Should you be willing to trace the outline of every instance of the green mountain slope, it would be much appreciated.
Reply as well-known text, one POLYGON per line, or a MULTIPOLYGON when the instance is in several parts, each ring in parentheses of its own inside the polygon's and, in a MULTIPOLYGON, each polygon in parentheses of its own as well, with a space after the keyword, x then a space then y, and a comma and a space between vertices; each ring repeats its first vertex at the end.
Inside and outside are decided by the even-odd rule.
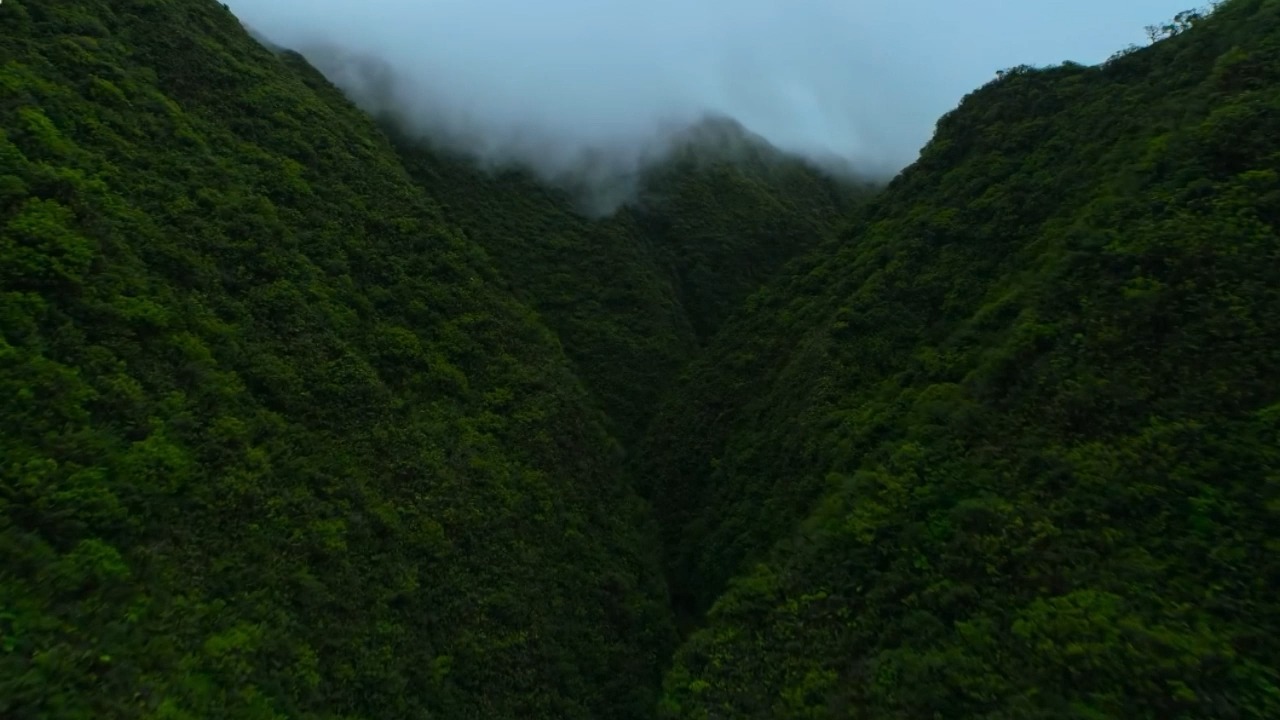
POLYGON ((1093 68, 1016 69, 971 95, 944 119, 922 157, 864 210, 848 235, 797 262, 730 319, 658 416, 642 454, 661 483, 653 496, 666 531, 672 582, 695 612, 710 608, 703 627, 682 646, 667 680, 665 714, 670 717, 1043 718, 1280 717, 1280 351, 1280 2, 1236 0, 1177 36, 1093 68))
POLYGON ((643 509, 616 468, 610 439, 552 333, 508 293, 482 248, 464 238, 410 179, 379 129, 297 56, 276 57, 251 39, 222 5, 202 0, 6 1, 0 8, 0 508, 0 714, 6 718, 421 718, 640 717, 651 713, 660 662, 672 642, 665 597, 643 509))
POLYGON ((537 310, 557 333, 578 374, 613 421, 616 434, 630 447, 638 442, 665 388, 730 312, 788 260, 832 238, 849 208, 870 192, 865 185, 835 179, 805 161, 785 155, 732 121, 710 118, 674 138, 667 153, 632 180, 618 180, 619 192, 633 192, 623 206, 600 218, 583 214, 572 188, 554 189, 519 168, 492 173, 405 135, 397 142, 407 168, 428 194, 442 203, 446 217, 486 250, 518 296, 537 310))
POLYGON ((692 127, 667 158, 635 178, 634 200, 604 217, 579 213, 574 194, 517 171, 486 173, 362 113, 299 55, 257 43, 223 5, 205 0, 5 0, 0 7, 0 718, 12 718, 1064 718, 1280 718, 1280 125, 1280 0, 1231 0, 1207 18, 1183 16, 1160 42, 1095 67, 1015 68, 963 100, 914 164, 873 198, 775 150, 728 120, 692 127))

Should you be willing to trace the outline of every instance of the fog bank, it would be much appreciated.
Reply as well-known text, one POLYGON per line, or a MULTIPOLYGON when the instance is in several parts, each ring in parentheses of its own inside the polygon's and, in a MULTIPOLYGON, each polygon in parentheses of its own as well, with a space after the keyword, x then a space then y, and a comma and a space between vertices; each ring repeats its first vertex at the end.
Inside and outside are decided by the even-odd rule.
POLYGON ((1093 0, 1025 2, 982 0, 959 4, 932 0, 556 0, 236 0, 229 5, 240 18, 279 45, 299 50, 367 109, 392 111, 434 139, 493 161, 525 161, 550 174, 581 164, 584 154, 615 170, 641 163, 667 133, 709 115, 731 117, 780 148, 812 157, 839 157, 866 175, 889 175, 912 161, 931 134, 935 119, 1001 68, 1025 63, 1098 62, 1130 43, 1142 41, 1142 26, 1171 16, 1183 6, 1164 0, 1093 0))

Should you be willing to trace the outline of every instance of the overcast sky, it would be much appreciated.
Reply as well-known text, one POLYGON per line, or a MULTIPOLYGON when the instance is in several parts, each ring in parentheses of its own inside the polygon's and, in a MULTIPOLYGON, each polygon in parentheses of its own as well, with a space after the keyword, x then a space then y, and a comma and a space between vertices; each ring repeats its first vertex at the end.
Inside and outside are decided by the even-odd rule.
POLYGON ((403 98, 413 112, 493 138, 521 132, 563 145, 623 145, 647 136, 663 121, 681 122, 707 112, 728 114, 783 148, 812 153, 833 152, 869 166, 895 170, 912 161, 931 134, 935 120, 999 69, 1023 63, 1099 62, 1130 43, 1144 43, 1143 26, 1171 17, 1189 4, 1185 0, 643 0, 230 0, 231 9, 243 20, 283 46, 298 47, 323 40, 386 59, 401 79, 403 98))

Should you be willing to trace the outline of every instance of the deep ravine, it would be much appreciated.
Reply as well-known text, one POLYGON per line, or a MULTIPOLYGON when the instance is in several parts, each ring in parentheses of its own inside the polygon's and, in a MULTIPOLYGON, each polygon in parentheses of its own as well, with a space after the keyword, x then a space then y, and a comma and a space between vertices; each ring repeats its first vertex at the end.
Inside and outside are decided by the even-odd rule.
POLYGON ((584 212, 577 190, 516 171, 488 173, 362 112, 301 55, 257 43, 224 5, 206 0, 6 0, 0 7, 0 494, 0 716, 7 718, 478 718, 1280 718, 1280 345, 1280 1, 1232 0, 1098 66, 1014 67, 964 98, 911 167, 876 192, 775 151, 726 118, 707 118, 609 212, 584 212))

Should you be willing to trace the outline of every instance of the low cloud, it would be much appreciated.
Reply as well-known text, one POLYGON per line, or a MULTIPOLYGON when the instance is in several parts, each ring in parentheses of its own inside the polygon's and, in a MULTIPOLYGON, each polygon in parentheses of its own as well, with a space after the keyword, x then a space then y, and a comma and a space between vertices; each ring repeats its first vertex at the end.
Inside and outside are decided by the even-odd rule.
POLYGON ((490 162, 524 162, 553 177, 588 162, 616 174, 644 163, 671 132, 708 116, 732 118, 782 149, 815 158, 835 159, 867 176, 887 176, 914 160, 939 116, 998 69, 1023 63, 1096 62, 1140 37, 1142 26, 1177 11, 1176 4, 1159 0, 1135 0, 1118 9, 1112 0, 1081 0, 1065 5, 988 0, 957 4, 933 0, 469 0, 236 0, 231 7, 246 23, 276 44, 299 50, 366 109, 391 112, 435 142, 466 151, 490 162))

